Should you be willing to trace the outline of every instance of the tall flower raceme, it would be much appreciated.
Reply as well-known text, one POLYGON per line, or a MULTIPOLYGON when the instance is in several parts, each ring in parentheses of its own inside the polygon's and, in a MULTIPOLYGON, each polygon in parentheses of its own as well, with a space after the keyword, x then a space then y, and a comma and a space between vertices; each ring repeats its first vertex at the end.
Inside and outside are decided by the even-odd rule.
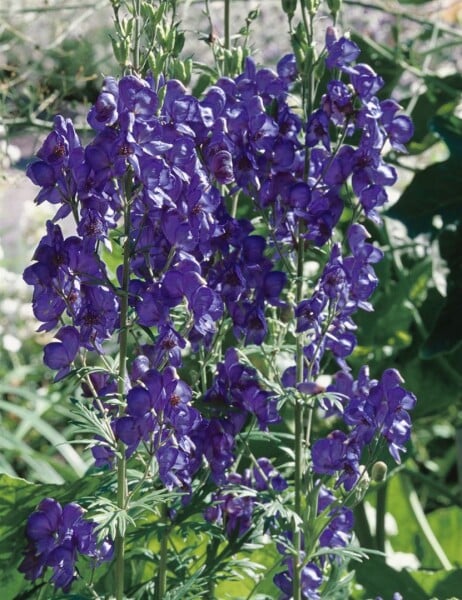
MULTIPOLYGON (((101 93, 87 116, 94 136, 84 147, 70 121, 59 116, 27 174, 41 189, 35 201, 56 204, 58 209, 23 276, 34 287, 33 308, 42 329, 56 337, 44 349, 44 363, 57 372, 55 380, 77 373, 89 411, 104 424, 91 446, 96 467, 118 469, 119 509, 130 511, 130 503, 148 478, 155 487, 179 492, 182 500, 163 516, 172 530, 182 509, 200 495, 205 520, 220 525, 232 544, 258 530, 275 538, 280 555, 280 569, 274 580, 283 598, 293 597, 293 578, 299 578, 300 598, 319 598, 339 555, 328 551, 351 543, 353 518, 341 495, 349 498, 363 477, 365 449, 372 455, 382 441, 397 462, 410 436, 409 411, 416 399, 403 388, 399 374, 390 368, 379 380, 371 380, 365 366, 354 381, 347 362, 357 343, 353 316, 357 310, 372 310, 370 298, 378 282, 373 267, 383 257, 358 219, 363 216, 380 223, 379 210, 386 200, 386 187, 396 182, 396 171, 381 157, 386 143, 401 152, 412 134, 412 125, 393 100, 378 101, 377 94, 384 82, 369 66, 358 62, 359 47, 329 28, 324 51, 332 77, 318 107, 305 118, 290 93, 299 76, 294 55, 284 56, 274 70, 258 69, 252 59, 247 59, 243 73, 234 78, 221 77, 197 100, 178 81, 141 77, 106 78, 101 93), (246 440, 253 427, 263 431, 285 426, 281 405, 294 397, 306 401, 310 416, 306 424, 305 471, 307 499, 291 519, 277 511, 268 522, 261 516, 274 499, 293 512, 293 473, 290 467, 274 465, 274 448, 268 447, 268 456, 256 456, 246 440), (276 360, 270 378, 249 361, 257 348, 281 343, 293 349, 294 364, 282 368, 276 360), (326 437, 310 442, 312 407, 318 398, 324 411, 341 423, 326 437), (318 257, 319 273, 311 278, 297 272, 305 253, 318 257), (122 481, 126 459, 145 468, 140 481, 122 481), (317 381, 332 358, 339 369, 326 391, 317 381), (337 227, 347 205, 353 216, 343 241, 337 227), (75 235, 65 238, 58 221, 67 216, 75 219, 75 235), (299 524, 298 547, 289 522, 299 524), (197 378, 187 373, 195 363, 197 378)), ((21 567, 30 579, 42 578, 48 565, 53 569, 51 582, 67 591, 75 576, 76 552, 101 560, 111 557, 93 541, 94 526, 77 517, 61 537, 60 515, 73 510, 46 499, 30 518, 27 532, 31 544, 21 567)), ((120 533, 115 552, 122 558, 120 533)))

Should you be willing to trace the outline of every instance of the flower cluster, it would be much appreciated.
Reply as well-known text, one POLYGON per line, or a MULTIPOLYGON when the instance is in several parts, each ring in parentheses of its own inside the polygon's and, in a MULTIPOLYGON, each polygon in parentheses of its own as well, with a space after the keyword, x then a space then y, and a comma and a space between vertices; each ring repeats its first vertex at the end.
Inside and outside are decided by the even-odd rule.
POLYGON ((408 411, 414 408, 416 399, 414 395, 402 387, 402 378, 394 368, 386 370, 379 381, 370 379, 367 368, 362 368, 356 381, 349 373, 343 372, 338 373, 334 383, 326 389, 343 398, 344 406, 341 415, 345 424, 349 426, 348 433, 338 430, 331 432, 327 438, 317 440, 313 445, 312 452, 313 467, 317 473, 333 475, 340 472, 337 485, 343 484, 346 490, 351 490, 361 476, 360 461, 362 450, 375 439, 385 441, 393 458, 400 463, 400 452, 405 452, 405 445, 410 437, 411 423, 408 411))
POLYGON ((261 496, 261 492, 268 491, 273 492, 281 492, 288 487, 287 482, 267 458, 259 458, 252 469, 246 469, 243 474, 232 473, 227 476, 225 485, 212 495, 210 506, 206 508, 204 515, 207 520, 222 525, 230 538, 244 535, 251 528, 253 521, 253 514, 256 504, 264 504, 264 500, 261 496))
POLYGON ((26 530, 28 545, 24 558, 19 568, 28 580, 33 580, 43 577, 48 567, 52 569, 53 573, 50 580, 56 588, 60 588, 65 592, 69 591, 72 582, 77 576, 76 562, 80 554, 91 558, 95 566, 111 559, 113 554, 113 546, 109 538, 100 543, 97 542, 96 523, 83 518, 84 512, 82 507, 75 503, 70 503, 63 506, 53 498, 45 498, 28 518, 26 530))
POLYGON ((204 453, 210 466, 213 479, 218 483, 224 482, 225 470, 234 462, 234 455, 235 437, 241 432, 251 416, 255 418, 259 425, 260 429, 265 429, 271 424, 279 422, 280 418, 277 408, 277 398, 270 392, 262 388, 255 369, 241 363, 235 348, 229 348, 226 353, 224 362, 217 365, 217 375, 214 380, 212 387, 208 389, 204 397, 204 401, 210 410, 211 416, 207 423, 203 436, 204 453))

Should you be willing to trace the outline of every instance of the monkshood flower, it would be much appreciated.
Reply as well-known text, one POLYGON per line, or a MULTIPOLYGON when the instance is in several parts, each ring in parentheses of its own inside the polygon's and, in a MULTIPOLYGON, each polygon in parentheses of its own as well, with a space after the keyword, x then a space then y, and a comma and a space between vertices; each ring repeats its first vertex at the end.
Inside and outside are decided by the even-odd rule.
POLYGON ((235 438, 253 415, 261 429, 266 430, 270 424, 279 422, 281 418, 277 409, 277 399, 273 394, 262 387, 256 370, 240 362, 237 352, 234 348, 229 348, 226 352, 224 362, 218 363, 216 376, 212 385, 206 392, 204 396, 204 402, 210 417, 202 422, 201 426, 192 433, 192 439, 197 448, 201 451, 209 464, 213 481, 218 484, 223 484, 226 480, 226 472, 234 462, 235 438))
POLYGON ((260 429, 265 430, 269 425, 280 421, 280 416, 277 409, 277 398, 270 392, 262 388, 256 369, 240 363, 237 351, 233 348, 229 348, 226 352, 224 362, 217 364, 217 375, 212 386, 205 394, 204 401, 209 404, 212 411, 216 410, 220 411, 228 407, 228 413, 225 418, 232 423, 236 423, 237 429, 242 427, 241 420, 244 413, 244 420, 249 415, 255 415, 260 429))
POLYGON ((66 326, 61 328, 55 336, 58 341, 47 344, 44 349, 44 363, 50 368, 58 371, 55 377, 55 381, 59 381, 69 373, 71 365, 77 354, 80 346, 79 342, 80 340, 78 331, 74 327, 66 326))
POLYGON ((260 494, 256 496, 253 492, 246 495, 245 490, 261 492, 268 491, 279 493, 288 487, 287 482, 267 458, 262 457, 256 460, 256 465, 251 469, 246 469, 243 474, 235 473, 228 474, 224 483, 217 492, 212 495, 211 505, 205 509, 204 516, 207 520, 223 526, 229 538, 239 537, 245 534, 252 526, 254 509, 257 503, 264 505, 265 499, 260 494), (242 485, 243 490, 239 490, 242 485))
MULTIPOLYGON (((316 381, 328 352, 342 369, 328 389, 341 400, 341 407, 322 401, 326 412, 343 418, 343 426, 311 444, 313 472, 336 479, 335 485, 351 491, 361 476, 360 460, 366 446, 383 440, 397 461, 410 436, 409 412, 416 399, 404 389, 398 373, 390 368, 379 381, 371 380, 364 368, 354 382, 346 361, 356 347, 354 312, 373 309, 369 300, 378 283, 373 266, 383 254, 367 241, 368 231, 357 223, 347 230, 348 251, 331 238, 345 208, 345 186, 350 187, 356 199, 356 212, 376 221, 397 173, 381 157, 386 143, 401 152, 412 134, 412 124, 395 101, 377 99, 384 82, 369 66, 358 62, 359 46, 329 29, 326 36, 326 66, 333 71, 319 105, 304 121, 292 104, 290 88, 298 76, 295 56, 284 56, 275 70, 261 69, 248 57, 242 73, 233 79, 222 76, 199 100, 188 93, 180 81, 126 76, 119 80, 108 76, 87 120, 95 133, 84 148, 70 122, 59 116, 27 174, 41 189, 35 201, 55 204, 58 209, 34 255, 34 264, 24 271, 24 280, 34 287, 33 308, 43 331, 59 330, 43 352, 46 365, 57 371, 56 380, 67 376, 79 356, 86 367, 98 355, 114 347, 110 341, 129 332, 129 357, 120 350, 119 364, 128 363, 124 382, 114 372, 90 373, 83 385, 84 398, 90 398, 96 415, 108 418, 110 440, 96 437, 92 451, 97 467, 118 465, 116 444, 124 444, 127 460, 133 455, 157 467, 157 477, 166 489, 192 493, 194 476, 205 467, 216 487, 206 518, 221 525, 231 540, 250 531, 263 499, 283 491, 288 484, 267 458, 259 458, 241 474, 236 472, 236 439, 251 422, 263 430, 280 421, 277 396, 263 386, 257 370, 243 363, 228 337, 224 348, 215 345, 228 326, 241 346, 264 343, 269 333, 268 307, 285 308, 288 273, 278 270, 279 264, 294 266, 302 248, 328 247, 320 276, 303 299, 297 293, 295 333, 303 339, 304 373, 298 382, 294 365, 283 374, 282 385, 296 387, 301 394, 323 395, 316 381), (201 413, 192 388, 177 373, 196 352, 225 351, 210 382, 202 380, 201 413), (99 257, 102 246, 109 252, 124 258, 116 268, 107 269, 99 257), (75 219, 75 235, 66 238, 56 221, 69 214, 75 219), (251 209, 260 222, 238 217, 240 197, 253 203, 251 209)), ((52 568, 52 583, 66 592, 77 575, 75 562, 80 553, 98 562, 110 557, 110 545, 96 546, 94 523, 83 520, 81 507, 45 499, 28 521, 29 547, 20 569, 32 580, 52 568)), ((302 541, 299 557, 282 548, 284 571, 274 578, 285 599, 292 595, 295 558, 302 565, 300 582, 303 598, 319 599, 325 561, 336 561, 332 551, 321 560, 308 557, 302 541)), ((317 512, 329 517, 318 544, 334 550, 348 544, 353 521, 351 511, 337 506, 333 492, 320 487, 317 512)))
POLYGON ((71 212, 76 190, 75 181, 72 174, 72 170, 80 161, 83 150, 79 138, 71 121, 60 116, 56 116, 54 122, 54 130, 48 135, 39 151, 37 152, 37 156, 40 160, 32 163, 27 170, 27 174, 31 181, 42 188, 35 200, 37 204, 47 201, 53 204, 61 204, 55 219, 63 218, 71 212))
MULTIPOLYGON (((174 368, 168 366, 162 373, 150 368, 139 376, 140 385, 131 387, 127 395, 127 404, 124 416, 117 418, 114 423, 115 434, 127 447, 127 456, 131 456, 142 442, 148 452, 157 459, 160 479, 168 489, 178 488, 189 489, 192 477, 200 465, 196 457, 196 446, 191 435, 200 427, 202 420, 200 413, 191 404, 191 388, 179 378, 174 368)), ((96 458, 100 461, 104 459, 104 446, 96 458)))
MULTIPOLYGON (((118 299, 112 290, 105 286, 107 279, 105 266, 93 251, 87 252, 82 240, 75 235, 64 239, 60 226, 47 221, 47 235, 42 238, 33 256, 35 262, 25 270, 23 276, 26 283, 34 286, 33 299, 33 311, 38 320, 44 322, 38 331, 49 331, 54 329, 64 314, 70 318, 80 338, 80 345, 91 350, 102 351, 102 342, 110 337, 116 328, 118 313, 118 299), (101 287, 93 287, 98 283, 101 287)), ((74 337, 67 328, 66 334, 70 342, 74 337)), ((49 364, 53 369, 62 367, 49 364)))
POLYGON ((314 441, 312 449, 313 470, 318 474, 338 475, 336 486, 342 485, 349 492, 361 476, 360 461, 363 449, 375 441, 385 441, 391 455, 397 463, 401 462, 400 452, 406 452, 405 445, 410 440, 411 422, 408 411, 414 408, 416 399, 414 395, 402 387, 403 380, 395 369, 387 369, 379 381, 369 379, 367 370, 363 368, 356 382, 349 373, 342 373, 328 389, 337 393, 343 397, 344 406, 342 418, 349 427, 348 433, 337 430, 332 432, 325 438, 314 441))
POLYGON ((36 510, 29 516, 26 527, 26 533, 28 540, 28 545, 24 558, 19 567, 19 571, 25 574, 26 579, 33 580, 43 577, 46 573, 49 566, 52 571, 50 581, 57 588, 68 592, 72 583, 77 577, 76 562, 80 555, 91 558, 95 566, 112 559, 113 551, 112 542, 108 539, 98 543, 95 529, 97 524, 84 518, 84 509, 76 503, 67 504, 63 506, 53 498, 46 498, 41 501, 36 510))

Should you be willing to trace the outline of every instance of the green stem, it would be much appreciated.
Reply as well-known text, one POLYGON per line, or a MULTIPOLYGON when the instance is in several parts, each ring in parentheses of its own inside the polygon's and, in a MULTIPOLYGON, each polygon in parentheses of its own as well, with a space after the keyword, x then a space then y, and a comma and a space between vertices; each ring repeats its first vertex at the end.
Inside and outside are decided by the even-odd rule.
POLYGON ((450 570, 453 568, 451 563, 445 553, 434 533, 428 521, 416 492, 410 480, 407 476, 402 476, 401 480, 405 494, 404 495, 408 502, 410 507, 423 535, 431 547, 435 555, 440 562, 444 570, 450 570))
POLYGON ((354 507, 354 519, 355 525, 354 529, 359 541, 361 547, 371 549, 375 549, 374 540, 370 528, 365 509, 364 502, 362 501, 354 507))
MULTIPOLYGON (((304 469, 304 443, 303 426, 304 408, 302 400, 298 394, 295 397, 294 417, 295 421, 294 444, 295 465, 294 480, 294 509, 296 514, 300 516, 302 511, 302 492, 304 469)), ((300 556, 302 545, 301 530, 298 524, 294 523, 294 533, 293 538, 296 555, 294 560, 293 581, 293 600, 301 600, 301 571, 300 556)), ((297 223, 297 273, 296 296, 296 304, 298 305, 303 298, 304 241, 301 229, 301 224, 297 223)), ((296 341, 296 383, 303 382, 304 367, 303 336, 299 335, 296 341)))
POLYGON ((224 0, 224 47, 229 51, 231 47, 230 40, 230 28, 231 6, 231 0, 224 0))
MULTIPOLYGON (((120 317, 119 358, 118 391, 120 400, 124 399, 125 393, 126 361, 127 357, 128 333, 128 299, 130 246, 130 214, 128 194, 125 201, 124 222, 124 229, 125 237, 123 251, 123 266, 120 317)), ((125 536, 124 530, 119 525, 115 542, 116 566, 115 596, 117 600, 123 600, 124 594, 125 536)), ((118 448, 117 471, 117 505, 120 511, 125 511, 128 497, 125 450, 124 444, 119 441, 118 448)))
POLYGON ((133 71, 137 74, 139 73, 140 63, 140 48, 141 26, 141 0, 133 0, 134 20, 134 29, 133 52, 133 71))
MULTIPOLYGON (((451 493, 446 486, 439 482, 436 478, 428 476, 423 474, 418 471, 412 470, 409 468, 401 469, 403 473, 412 479, 417 480, 421 483, 425 484, 427 487, 431 488, 432 492, 440 494, 446 498, 454 504, 462 507, 462 500, 456 495, 451 493)), ((462 478, 461 481, 462 484, 462 478)))
POLYGON ((385 550, 385 541, 386 537, 385 528, 386 504, 387 488, 387 484, 386 482, 377 487, 377 492, 376 499, 377 497, 376 510, 376 547, 379 551, 384 552, 385 550))
MULTIPOLYGON (((303 486, 306 469, 305 460, 305 438, 309 444, 309 433, 304 436, 304 404, 302 398, 297 394, 295 398, 294 416, 295 420, 294 443, 295 468, 294 479, 294 507, 296 514, 302 517, 302 498, 304 493, 303 486)), ((294 523, 293 537, 295 553, 292 588, 293 594, 293 600, 301 600, 301 574, 302 564, 301 560, 302 538, 302 532, 299 525, 294 523)), ((303 235, 303 223, 299 221, 296 228, 297 258, 297 272, 296 295, 295 301, 297 306, 303 299, 303 281, 305 257, 305 241, 303 235)), ((312 70, 311 65, 309 71, 303 79, 303 87, 302 92, 305 116, 311 113, 313 98, 312 70)), ((296 383, 304 381, 304 368, 303 335, 298 335, 296 342, 296 383)), ((312 33, 312 15, 307 16, 306 10, 303 1, 301 5, 302 17, 306 32, 309 48, 311 64, 313 60, 312 49, 313 38, 312 33)), ((305 164, 305 178, 308 178, 310 155, 306 147, 305 164)), ((312 407, 308 408, 308 432, 311 430, 312 412, 312 407)), ((305 56, 305 71, 308 64, 308 56, 305 56)))
POLYGON ((157 600, 163 600, 166 592, 167 574, 168 541, 168 530, 166 521, 167 519, 167 508, 165 504, 162 507, 162 517, 166 526, 162 534, 160 549, 160 555, 158 575, 158 583, 156 593, 157 600))

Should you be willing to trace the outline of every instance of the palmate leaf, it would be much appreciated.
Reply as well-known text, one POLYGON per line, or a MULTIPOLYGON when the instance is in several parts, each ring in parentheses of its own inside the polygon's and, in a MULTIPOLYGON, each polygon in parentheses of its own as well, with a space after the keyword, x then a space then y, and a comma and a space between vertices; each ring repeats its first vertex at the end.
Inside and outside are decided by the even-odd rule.
MULTIPOLYGON (((442 231, 439 237, 439 244, 441 256, 445 260, 449 270, 447 278, 447 297, 434 323, 431 331, 421 350, 421 356, 426 359, 445 353, 453 352, 462 342, 462 320, 460 316, 460 303, 462 296, 462 220, 457 227, 451 226, 442 231)), ((461 214, 462 218, 462 197, 461 199, 461 214)))
POLYGON ((435 215, 439 215, 445 224, 452 222, 461 216, 462 210, 462 172, 460 168, 460 160, 450 158, 445 161, 433 164, 417 173, 396 204, 387 211, 387 215, 400 220, 406 225, 409 235, 413 237, 421 233, 431 232, 432 222, 435 215))
MULTIPOLYGON (((435 144, 438 140, 436 133, 440 134, 437 121, 441 117, 446 118, 457 108, 462 90, 462 73, 454 73, 443 77, 433 74, 425 75, 424 80, 426 89, 418 98, 411 113, 414 126, 414 135, 407 147, 410 154, 420 154, 435 144)), ((402 103, 405 108, 414 97, 403 99, 402 103)))
POLYGON ((462 120, 454 116, 436 116, 432 122, 432 127, 446 143, 450 153, 449 158, 445 161, 434 164, 417 173, 411 183, 405 190, 398 202, 388 211, 388 215, 401 221, 406 225, 410 236, 432 232, 433 220, 436 215, 441 217, 444 227, 438 239, 441 256, 446 262, 449 269, 447 280, 448 294, 441 311, 433 322, 429 336, 423 345, 421 351, 422 358, 428 359, 441 354, 453 352, 462 342, 462 320, 460 316, 460 299, 462 292, 462 267, 460 261, 462 249, 462 172, 459 167, 462 157, 462 120))
POLYGON ((460 162, 462 158, 462 120, 452 115, 446 116, 436 115, 428 125, 441 137, 448 147, 450 154, 447 160, 433 164, 417 173, 396 204, 387 211, 388 216, 399 219, 407 226, 409 234, 413 236, 431 231, 433 216, 438 215, 442 218, 444 225, 461 219, 462 213, 462 173, 460 169, 460 162))

